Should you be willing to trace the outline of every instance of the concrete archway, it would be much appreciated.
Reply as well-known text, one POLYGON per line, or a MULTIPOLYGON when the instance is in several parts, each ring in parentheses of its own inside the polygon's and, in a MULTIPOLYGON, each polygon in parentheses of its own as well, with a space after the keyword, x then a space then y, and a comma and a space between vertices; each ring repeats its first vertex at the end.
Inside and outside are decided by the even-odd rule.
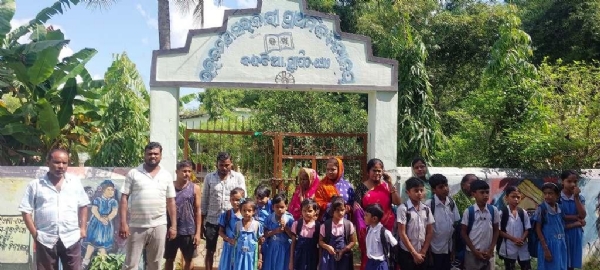
POLYGON ((306 10, 306 0, 258 0, 257 8, 225 11, 223 26, 216 28, 189 31, 186 44, 183 48, 153 51, 150 87, 150 139, 164 145, 162 167, 174 172, 177 157, 178 127, 179 87, 215 88, 237 88, 292 91, 324 91, 368 93, 368 131, 369 135, 368 156, 381 158, 388 168, 395 168, 397 159, 397 104, 398 76, 397 61, 373 56, 370 38, 363 36, 341 32, 337 16, 306 10))

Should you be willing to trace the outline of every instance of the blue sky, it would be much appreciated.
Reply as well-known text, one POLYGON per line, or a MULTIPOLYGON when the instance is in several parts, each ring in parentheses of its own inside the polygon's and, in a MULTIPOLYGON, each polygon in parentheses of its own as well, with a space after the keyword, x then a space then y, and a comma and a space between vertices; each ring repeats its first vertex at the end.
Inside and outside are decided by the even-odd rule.
MULTIPOLYGON (((99 53, 88 63, 87 68, 94 78, 102 78, 104 73, 113 60, 113 55, 126 52, 129 58, 136 64, 138 69, 148 86, 152 51, 158 48, 157 11, 157 1, 122 0, 105 10, 93 10, 88 8, 83 4, 68 9, 64 14, 56 16, 50 20, 48 24, 60 29, 70 41, 69 45, 61 51, 61 57, 68 56, 74 52, 87 47, 96 49, 99 53)), ((209 0, 205 2, 205 27, 216 27, 221 25, 224 10, 228 8, 247 8, 256 6, 256 0, 225 0, 222 6, 218 7, 209 0)), ((180 14, 171 4, 171 40, 172 48, 183 46, 188 30, 198 28, 191 14, 180 14)), ((16 0, 17 11, 11 23, 14 28, 32 19, 42 9, 51 5, 56 1, 50 0, 16 0)), ((182 89, 181 95, 198 91, 194 89, 182 89)), ((196 103, 186 107, 190 108, 199 105, 196 103)))

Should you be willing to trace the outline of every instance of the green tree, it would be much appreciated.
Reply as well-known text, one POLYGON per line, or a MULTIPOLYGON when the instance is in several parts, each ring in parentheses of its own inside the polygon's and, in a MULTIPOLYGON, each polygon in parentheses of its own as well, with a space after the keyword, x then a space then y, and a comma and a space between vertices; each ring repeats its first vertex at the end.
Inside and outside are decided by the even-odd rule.
MULTIPOLYGON (((8 165, 19 164, 29 164, 31 156, 43 156, 50 149, 60 147, 75 152, 78 148, 87 144, 92 133, 93 121, 98 118, 97 108, 87 100, 98 96, 94 91, 101 83, 93 81, 84 65, 96 54, 96 50, 87 48, 61 60, 57 59, 60 51, 69 41, 64 39, 63 33, 50 27, 46 28, 43 24, 56 14, 62 13, 71 6, 80 3, 75 0, 61 0, 42 10, 29 23, 10 31, 10 21, 14 15, 15 9, 14 0, 5 0, 0 5, 0 95, 12 95, 19 103, 10 110, 0 105, 0 164, 8 165), (24 44, 18 43, 18 39, 31 32, 31 42, 24 44), (81 83, 76 82, 77 77, 82 79, 81 83)), ((77 153, 73 153, 74 162, 77 158, 77 153)))
POLYGON ((98 123, 99 132, 94 135, 89 150, 90 157, 89 165, 105 167, 110 166, 128 167, 135 166, 143 159, 142 150, 148 142, 149 132, 149 96, 144 83, 133 62, 124 54, 116 55, 112 64, 108 69, 105 75, 105 85, 103 89, 104 95, 100 101, 105 107, 101 118, 98 123))
POLYGON ((248 93, 244 90, 230 89, 206 89, 204 92, 198 93, 198 100, 201 102, 200 109, 208 114, 210 120, 231 117, 234 109, 242 107, 242 101, 248 93))
POLYGON ((481 87, 462 103, 464 110, 454 113, 463 124, 458 135, 452 138, 449 144, 450 149, 444 161, 465 166, 495 166, 507 168, 528 168, 532 166, 532 161, 522 154, 528 142, 524 135, 533 132, 541 135, 544 131, 535 129, 537 125, 543 122, 543 109, 536 86, 537 71, 534 65, 529 62, 533 54, 530 37, 520 29, 520 20, 516 15, 516 7, 510 6, 511 11, 504 24, 499 27, 500 36, 493 47, 489 63, 484 72, 481 87))
POLYGON ((547 139, 530 143, 524 152, 528 156, 537 161, 536 167, 553 169, 574 168, 597 168, 600 162, 600 64, 596 60, 592 63, 579 62, 565 63, 559 60, 554 64, 550 64, 545 61, 540 67, 540 91, 547 109, 544 113, 548 116, 542 127, 550 131, 547 139))
POLYGON ((508 10, 506 6, 475 1, 467 1, 475 3, 462 3, 462 8, 441 9, 429 19, 429 23, 419 32, 423 35, 423 39, 429 53, 426 64, 432 86, 432 101, 436 110, 439 114, 442 129, 445 136, 450 136, 459 130, 460 121, 452 116, 451 111, 481 85, 482 73, 486 66, 494 43, 498 38, 498 30, 501 24, 506 21, 508 10))
POLYGON ((599 59, 600 55, 600 20, 600 0, 594 0, 585 1, 575 0, 552 1, 534 0, 520 0, 515 2, 522 8, 521 17, 523 21, 524 30, 531 35, 535 49, 535 55, 534 59, 536 63, 541 63, 543 59, 547 57, 552 61, 562 59, 566 62, 571 62, 577 60, 590 61, 593 59, 599 59))
POLYGON ((266 91, 261 93, 255 108, 255 115, 253 121, 255 130, 264 131, 295 132, 314 132, 327 133, 332 132, 343 133, 366 132, 367 122, 367 116, 358 94, 343 94, 327 92, 270 91, 266 91))
POLYGON ((429 160, 435 159, 435 151, 441 146, 442 136, 438 117, 432 104, 432 95, 427 68, 425 64, 428 56, 427 50, 417 29, 421 28, 425 21, 421 18, 427 18, 428 11, 437 6, 436 1, 424 1, 419 5, 415 5, 413 1, 398 1, 392 2, 378 1, 374 3, 368 2, 360 6, 361 10, 358 19, 358 33, 369 36, 373 39, 374 54, 380 57, 397 59, 399 63, 398 74, 399 87, 398 100, 398 163, 406 165, 416 156, 421 156, 429 160))

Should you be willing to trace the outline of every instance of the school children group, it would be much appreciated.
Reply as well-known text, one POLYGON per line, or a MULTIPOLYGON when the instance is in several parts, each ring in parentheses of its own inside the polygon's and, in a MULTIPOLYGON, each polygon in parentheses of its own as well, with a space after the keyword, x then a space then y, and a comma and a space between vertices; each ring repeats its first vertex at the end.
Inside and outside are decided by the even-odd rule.
MULTIPOLYGON (((365 192, 361 206, 357 204, 352 186, 346 183, 338 184, 343 174, 343 166, 340 159, 328 161, 327 172, 319 187, 316 172, 305 168, 301 173, 301 190, 296 192, 290 205, 285 194, 276 194, 270 199, 270 190, 265 186, 256 187, 254 199, 247 198, 242 188, 233 189, 230 194, 231 209, 221 215, 219 221, 219 234, 224 243, 218 270, 346 270, 353 269, 353 248, 363 239, 361 270, 391 270, 434 269, 438 270, 463 269, 471 270, 494 269, 496 253, 503 259, 505 269, 515 269, 517 263, 523 269, 531 269, 530 257, 537 256, 537 269, 559 270, 582 268, 582 229, 585 225, 585 201, 577 185, 579 177, 575 171, 566 171, 561 175, 562 185, 546 182, 542 187, 544 202, 539 205, 532 216, 518 206, 523 196, 516 186, 504 187, 504 206, 499 209, 490 204, 490 186, 473 175, 466 175, 461 182, 461 190, 451 199, 447 178, 440 174, 426 175, 426 169, 405 181, 403 193, 407 196, 400 204, 395 190, 388 178, 366 188, 375 191, 379 186, 388 194, 381 197, 365 192), (330 180, 331 191, 321 184, 330 180), (356 215, 361 215, 361 222, 357 223, 356 215)), ((381 160, 370 160, 367 168, 376 180, 386 178, 381 160)), ((426 164, 421 158, 412 163, 413 168, 426 164)))

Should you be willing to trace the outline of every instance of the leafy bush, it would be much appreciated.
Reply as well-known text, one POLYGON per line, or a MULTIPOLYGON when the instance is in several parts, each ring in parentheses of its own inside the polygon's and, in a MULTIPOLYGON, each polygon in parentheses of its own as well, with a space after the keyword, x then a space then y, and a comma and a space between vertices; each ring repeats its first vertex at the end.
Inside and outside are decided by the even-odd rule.
POLYGON ((122 267, 124 262, 125 256, 124 254, 111 254, 107 255, 101 255, 94 257, 94 258, 91 262, 89 269, 100 270, 120 270, 122 267))

